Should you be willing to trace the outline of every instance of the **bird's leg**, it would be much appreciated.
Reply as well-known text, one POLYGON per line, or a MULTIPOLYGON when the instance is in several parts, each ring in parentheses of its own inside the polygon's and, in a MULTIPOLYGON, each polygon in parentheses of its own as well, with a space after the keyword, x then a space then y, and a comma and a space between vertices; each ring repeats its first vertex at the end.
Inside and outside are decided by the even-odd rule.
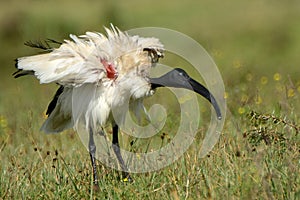
POLYGON ((93 181, 95 186, 98 186, 97 167, 96 169, 96 160, 95 156, 96 152, 96 146, 94 142, 93 131, 93 130, 91 127, 89 130, 89 150, 92 166, 93 177, 93 181))
POLYGON ((126 182, 132 182, 132 178, 131 178, 127 168, 123 159, 120 152, 120 148, 118 138, 118 125, 114 124, 112 126, 113 131, 112 144, 113 149, 117 157, 119 163, 123 172, 123 181, 126 182))

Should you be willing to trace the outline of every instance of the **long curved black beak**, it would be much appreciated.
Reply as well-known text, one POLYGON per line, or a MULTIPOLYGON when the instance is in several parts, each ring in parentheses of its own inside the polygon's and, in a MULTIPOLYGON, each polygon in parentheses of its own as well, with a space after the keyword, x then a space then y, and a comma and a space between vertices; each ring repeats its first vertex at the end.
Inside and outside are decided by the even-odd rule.
POLYGON ((211 103, 215 110, 218 118, 219 120, 223 117, 221 113, 220 108, 214 97, 209 91, 209 90, 199 83, 190 77, 184 70, 179 68, 175 68, 175 69, 167 73, 160 77, 156 78, 150 78, 151 88, 154 89, 160 87, 168 87, 183 88, 191 90, 201 95, 205 98, 211 103))

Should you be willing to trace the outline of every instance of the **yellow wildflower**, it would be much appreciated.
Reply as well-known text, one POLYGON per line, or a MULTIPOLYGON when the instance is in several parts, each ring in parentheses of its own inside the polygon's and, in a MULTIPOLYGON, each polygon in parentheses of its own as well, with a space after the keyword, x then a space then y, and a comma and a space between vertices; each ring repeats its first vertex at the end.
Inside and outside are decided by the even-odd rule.
POLYGON ((0 126, 2 129, 6 129, 8 125, 7 119, 2 115, 0 115, 0 126))
POLYGON ((228 93, 226 91, 224 94, 224 99, 227 99, 228 97, 228 93))
POLYGON ((273 77, 274 80, 277 81, 281 80, 281 75, 279 73, 275 73, 273 77))
POLYGON ((238 110, 239 115, 240 114, 244 114, 246 110, 245 109, 244 107, 239 107, 238 110))
POLYGON ((291 88, 290 89, 289 88, 287 93, 288 97, 293 97, 295 94, 295 90, 291 88))
POLYGON ((261 104, 262 103, 262 99, 258 94, 255 100, 256 105, 257 104, 261 104))
POLYGON ((262 76, 260 80, 262 82, 260 83, 264 85, 268 83, 268 78, 266 76, 262 76))

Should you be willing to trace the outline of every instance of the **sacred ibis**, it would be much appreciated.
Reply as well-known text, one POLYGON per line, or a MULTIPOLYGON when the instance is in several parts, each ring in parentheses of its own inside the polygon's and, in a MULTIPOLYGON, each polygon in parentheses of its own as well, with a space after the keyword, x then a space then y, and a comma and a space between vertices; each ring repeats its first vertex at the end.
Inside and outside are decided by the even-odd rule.
POLYGON ((122 112, 117 112, 117 116, 112 114, 112 110, 117 110, 125 106, 128 101, 134 102, 135 107, 129 107, 135 111, 146 112, 142 104, 144 98, 153 94, 155 89, 161 87, 168 87, 183 88, 194 91, 204 97, 211 103, 215 110, 218 118, 221 119, 221 111, 213 95, 202 85, 192 78, 182 69, 177 68, 172 70, 161 77, 155 78, 150 77, 150 70, 163 56, 164 48, 161 42, 156 38, 148 38, 137 36, 131 36, 112 25, 111 29, 105 28, 107 34, 103 34, 96 32, 86 32, 86 34, 80 36, 70 35, 71 40, 66 40, 62 43, 58 43, 59 47, 55 48, 50 47, 49 42, 56 42, 51 40, 43 43, 42 42, 34 43, 30 42, 26 43, 29 46, 39 48, 44 51, 40 54, 31 56, 23 57, 16 59, 16 68, 19 70, 13 74, 15 78, 26 75, 33 75, 37 77, 41 84, 48 83, 58 83, 59 87, 48 107, 46 113, 48 117, 40 129, 47 133, 57 133, 70 128, 77 130, 79 124, 83 125, 89 135, 89 150, 92 166, 94 182, 97 186, 97 175, 95 159, 96 146, 94 142, 93 134, 102 127, 109 123, 112 125, 112 146, 120 166, 123 171, 123 176, 130 180, 130 176, 120 152, 118 137, 119 125, 125 117, 126 113, 122 112))

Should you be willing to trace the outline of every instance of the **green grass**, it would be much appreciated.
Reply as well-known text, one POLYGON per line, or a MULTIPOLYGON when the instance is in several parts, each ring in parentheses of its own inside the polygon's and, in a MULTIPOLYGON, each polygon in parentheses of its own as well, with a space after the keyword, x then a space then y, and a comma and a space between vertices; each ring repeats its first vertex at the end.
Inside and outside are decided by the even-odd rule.
MULTIPOLYGON (((21 1, 0 2, 0 54, 1 68, 0 81, 0 199, 174 199, 300 199, 300 120, 299 115, 300 81, 299 54, 300 50, 299 1, 255 1, 251 2, 234 0, 224 3, 217 1, 187 1, 180 3, 169 1, 151 1, 143 2, 135 0, 129 3, 114 1, 107 2, 59 1, 21 1), (89 155, 76 133, 71 130, 61 134, 49 135, 41 133, 39 129, 44 119, 44 111, 56 88, 56 85, 41 85, 32 77, 26 77, 15 80, 11 77, 15 58, 36 53, 36 51, 23 46, 24 41, 47 38, 61 40, 68 37, 68 33, 81 34, 88 30, 103 31, 102 25, 107 25, 111 22, 123 29, 146 26, 159 26, 177 30, 191 36, 202 44, 215 60, 223 77, 226 89, 226 98, 228 110, 225 125, 218 143, 206 157, 201 159, 197 157, 210 117, 206 102, 200 98, 202 119, 195 141, 186 153, 175 163, 159 171, 142 174, 133 174, 134 183, 125 183, 120 181, 120 173, 98 163, 99 191, 93 187, 89 155)), ((163 131, 172 137, 176 130, 178 110, 175 101, 170 108, 170 116, 163 131)), ((166 58, 170 65, 177 67, 185 62, 166 58)), ((159 134, 154 140, 160 145, 168 142, 166 136, 163 142, 159 134)), ((157 98, 147 99, 147 105, 162 98, 158 91, 157 98)), ((147 141, 140 141, 135 148, 143 149, 147 141)), ((128 147, 130 139, 124 136, 122 145, 128 147)), ((166 107, 169 102, 161 101, 166 107)))

